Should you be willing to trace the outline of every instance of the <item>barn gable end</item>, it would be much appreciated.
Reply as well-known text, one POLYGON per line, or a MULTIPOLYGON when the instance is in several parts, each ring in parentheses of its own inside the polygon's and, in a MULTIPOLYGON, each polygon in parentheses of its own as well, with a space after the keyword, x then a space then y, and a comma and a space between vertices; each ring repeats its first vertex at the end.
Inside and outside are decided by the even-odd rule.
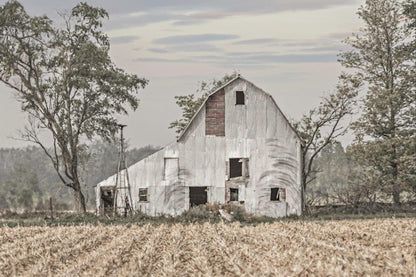
MULTIPOLYGON (((267 97, 271 102, 277 112, 275 115, 282 118, 282 123, 287 126, 292 135, 295 136, 297 141, 303 146, 304 142, 299 136, 287 118, 281 110, 271 95, 239 75, 209 95, 191 119, 185 128, 180 134, 177 139, 178 142, 184 137, 188 135, 197 135, 202 133, 202 131, 207 135, 213 135, 222 136, 222 130, 227 128, 226 121, 223 125, 222 121, 224 118, 225 110, 212 109, 211 107, 216 107, 216 103, 224 101, 224 107, 225 105, 225 95, 227 90, 232 90, 234 93, 239 91, 244 92, 248 86, 260 93, 265 97, 267 97), (209 113, 206 109, 210 109, 212 110, 209 113)), ((225 135, 228 132, 224 131, 225 135)))

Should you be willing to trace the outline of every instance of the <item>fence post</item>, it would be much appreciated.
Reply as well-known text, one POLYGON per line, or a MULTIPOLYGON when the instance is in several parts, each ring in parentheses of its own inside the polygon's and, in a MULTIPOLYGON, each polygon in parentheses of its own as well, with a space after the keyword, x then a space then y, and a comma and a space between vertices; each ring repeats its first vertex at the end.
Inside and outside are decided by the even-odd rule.
POLYGON ((54 220, 53 213, 53 206, 52 197, 50 197, 50 206, 51 220, 54 220))

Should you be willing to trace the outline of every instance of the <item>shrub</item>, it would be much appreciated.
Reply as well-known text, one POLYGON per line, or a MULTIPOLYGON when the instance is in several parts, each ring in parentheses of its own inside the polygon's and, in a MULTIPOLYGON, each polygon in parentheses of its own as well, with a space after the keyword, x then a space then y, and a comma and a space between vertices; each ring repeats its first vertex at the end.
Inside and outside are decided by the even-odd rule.
POLYGON ((219 217, 211 211, 210 210, 209 206, 205 205, 199 205, 194 207, 193 207, 186 211, 185 211, 178 217, 179 221, 186 222, 204 222, 213 220, 219 217))
POLYGON ((222 204, 223 209, 232 215, 232 220, 234 221, 245 222, 249 220, 250 216, 246 211, 244 206, 238 205, 231 203, 227 203, 223 205, 222 204))

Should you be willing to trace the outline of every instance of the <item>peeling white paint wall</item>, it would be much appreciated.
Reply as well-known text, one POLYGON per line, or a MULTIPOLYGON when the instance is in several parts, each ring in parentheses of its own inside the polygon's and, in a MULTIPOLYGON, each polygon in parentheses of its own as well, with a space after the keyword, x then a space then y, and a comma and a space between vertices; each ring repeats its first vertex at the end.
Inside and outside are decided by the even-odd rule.
MULTIPOLYGON (((301 143, 290 125, 275 103, 271 96, 244 79, 239 77, 223 88, 225 92, 225 136, 205 135, 205 105, 201 108, 178 141, 129 167, 129 173, 133 205, 134 209, 152 215, 166 214, 177 215, 189 208, 189 186, 195 186, 208 187, 208 202, 215 202, 224 203, 226 192, 226 162, 231 158, 249 158, 249 178, 239 181, 232 181, 239 187, 239 201, 243 201, 247 212, 275 217, 285 216, 291 214, 301 214, 301 143), (270 201, 271 187, 286 188, 286 202, 270 201), (235 105, 235 91, 245 91, 245 105, 235 105), (139 202, 139 188, 148 188, 148 202, 139 202), (178 170, 173 169, 176 160, 178 164, 178 170), (168 163, 167 176, 165 170, 166 161, 168 163)), ((97 211, 100 211, 100 187, 115 185, 115 175, 97 185, 97 211)))

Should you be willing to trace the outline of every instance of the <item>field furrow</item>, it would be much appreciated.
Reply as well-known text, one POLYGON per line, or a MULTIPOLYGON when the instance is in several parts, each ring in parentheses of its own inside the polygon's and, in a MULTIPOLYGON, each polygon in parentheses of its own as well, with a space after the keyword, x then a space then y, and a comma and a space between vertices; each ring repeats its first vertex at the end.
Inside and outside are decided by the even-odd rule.
POLYGON ((91 226, 53 227, 0 228, 0 272, 4 275, 13 276, 139 276, 295 276, 316 275, 339 276, 411 276, 415 270, 416 219, 375 219, 369 220, 310 222, 279 222, 254 226, 242 226, 238 223, 228 224, 169 224, 136 226, 91 226))

